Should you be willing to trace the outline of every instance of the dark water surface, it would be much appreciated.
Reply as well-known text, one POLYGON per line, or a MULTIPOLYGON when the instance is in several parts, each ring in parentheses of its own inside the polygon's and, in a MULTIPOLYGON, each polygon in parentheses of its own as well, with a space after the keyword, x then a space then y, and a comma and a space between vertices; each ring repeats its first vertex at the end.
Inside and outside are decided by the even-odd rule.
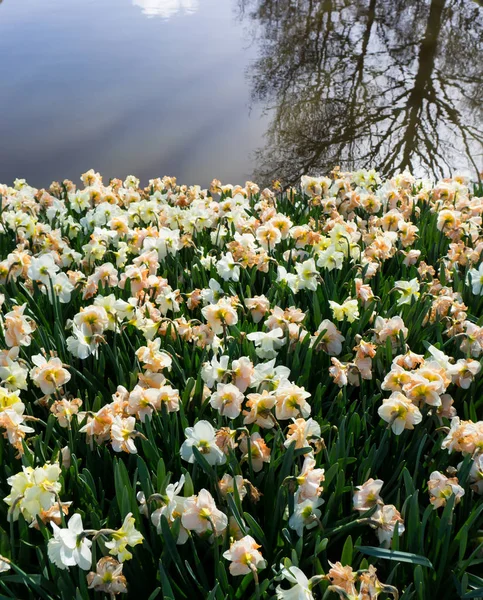
POLYGON ((150 177, 167 174, 177 176, 180 182, 207 184, 214 176, 225 182, 242 183, 249 177, 265 183, 278 176, 286 183, 295 182, 302 173, 325 173, 337 164, 345 168, 376 167, 386 174, 408 167, 419 174, 446 175, 457 169, 467 169, 475 176, 483 170, 482 121, 483 69, 483 7, 473 0, 4 0, 0 5, 0 181, 8 183, 20 176, 39 187, 66 176, 77 181, 80 174, 93 166, 107 178, 135 173, 145 184, 150 177))

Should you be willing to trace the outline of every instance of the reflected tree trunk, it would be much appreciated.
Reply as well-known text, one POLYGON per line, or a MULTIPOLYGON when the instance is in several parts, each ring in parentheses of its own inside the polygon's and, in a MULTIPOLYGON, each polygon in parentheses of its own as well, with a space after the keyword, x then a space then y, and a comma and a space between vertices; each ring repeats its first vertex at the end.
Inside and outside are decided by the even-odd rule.
POLYGON ((483 76, 480 64, 480 49, 483 36, 483 10, 470 0, 403 0, 384 2, 376 0, 324 0, 240 0, 245 15, 258 23, 260 57, 248 75, 252 83, 253 101, 263 105, 272 119, 266 134, 267 144, 256 153, 260 171, 254 176, 267 183, 273 177, 281 177, 286 184, 293 184, 301 174, 327 172, 337 164, 344 168, 378 168, 385 176, 406 168, 440 177, 458 166, 468 166, 476 173, 482 168, 483 138, 480 128, 482 113, 480 98, 483 76))
MULTIPOLYGON (((440 36, 445 0, 432 0, 431 4, 424 37, 421 42, 418 57, 418 69, 414 78, 414 83, 407 102, 408 118, 407 127, 401 142, 402 150, 402 155, 397 169, 412 168, 412 149, 418 141, 417 133, 425 100, 431 102, 435 97, 432 78, 434 69, 438 43, 440 36)), ((435 150, 435 145, 433 141, 427 140, 429 152, 435 150)))

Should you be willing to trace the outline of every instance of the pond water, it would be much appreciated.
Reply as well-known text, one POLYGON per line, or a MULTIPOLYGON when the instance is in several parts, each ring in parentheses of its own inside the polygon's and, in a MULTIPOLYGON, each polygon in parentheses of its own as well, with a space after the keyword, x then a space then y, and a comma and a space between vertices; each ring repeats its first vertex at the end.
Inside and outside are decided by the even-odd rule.
POLYGON ((266 184, 275 176, 287 184, 295 182, 302 173, 325 173, 338 164, 343 168, 376 167, 386 175, 407 167, 419 174, 448 175, 456 169, 468 169, 475 178, 483 169, 482 86, 483 6, 470 0, 71 0, 3 0, 0 5, 0 181, 8 183, 20 176, 39 188, 65 176, 77 181, 80 174, 93 166, 107 178, 135 173, 145 184, 150 177, 174 174, 181 183, 208 185, 215 176, 224 182, 241 183, 250 178, 266 184))

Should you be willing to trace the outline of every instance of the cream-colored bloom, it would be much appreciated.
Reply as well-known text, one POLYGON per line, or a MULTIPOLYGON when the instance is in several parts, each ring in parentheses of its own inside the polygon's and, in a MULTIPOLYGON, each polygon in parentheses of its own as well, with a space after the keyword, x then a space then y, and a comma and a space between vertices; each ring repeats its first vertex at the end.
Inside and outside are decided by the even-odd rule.
POLYGON ((244 302, 246 307, 250 312, 255 323, 259 323, 268 311, 270 307, 270 301, 263 295, 258 296, 254 296, 253 298, 245 298, 244 302))
POLYGON ((319 253, 317 261, 317 266, 327 269, 329 271, 342 269, 344 261, 345 256, 344 252, 338 251, 334 245, 330 245, 329 247, 319 253))
POLYGON ((275 413, 277 419, 282 420, 300 417, 307 418, 311 412, 311 407, 307 401, 307 399, 312 395, 302 387, 291 384, 280 386, 275 392, 276 402, 275 413))
POLYGON ((97 564, 95 572, 90 572, 87 576, 87 581, 89 589, 93 589, 98 592, 103 592, 107 594, 115 595, 127 592, 127 586, 126 579, 122 574, 123 564, 111 557, 107 556, 100 559, 97 564))
POLYGON ((305 289, 316 292, 318 283, 317 279, 319 274, 316 268, 314 259, 309 259, 301 263, 296 263, 295 268, 297 275, 297 289, 305 289))
POLYGON ((270 429, 274 427, 275 423, 271 410, 275 405, 277 400, 273 392, 265 390, 260 394, 256 393, 248 394, 247 398, 246 407, 250 410, 244 410, 244 424, 249 424, 254 423, 263 428, 270 429))
POLYGON ((60 426, 65 428, 70 426, 73 415, 78 414, 79 409, 82 405, 82 401, 78 398, 70 400, 65 398, 54 402, 50 408, 50 410, 54 415, 57 419, 60 426))
POLYGON ((388 398, 383 400, 383 404, 378 408, 378 413, 381 418, 390 424, 392 430, 396 435, 400 435, 404 429, 414 429, 414 425, 421 422, 422 416, 418 408, 405 396, 399 392, 395 392, 388 398))
POLYGON ((337 329, 333 323, 327 319, 324 319, 320 324, 312 339, 315 343, 321 333, 324 332, 319 343, 320 347, 331 356, 335 355, 336 356, 340 354, 342 350, 342 343, 346 340, 337 329))
POLYGON ((20 390, 26 390, 28 387, 27 379, 29 370, 18 358, 20 347, 16 346, 7 350, 0 351, 0 380, 3 386, 9 390, 13 391, 20 390))
POLYGON ((230 370, 229 367, 230 357, 226 355, 219 357, 215 355, 210 362, 205 362, 201 369, 201 376, 203 380, 210 389, 213 388, 216 382, 222 382, 230 370))
POLYGON ((347 299, 343 304, 339 304, 334 301, 329 301, 329 305, 332 311, 334 319, 338 321, 342 321, 347 318, 348 322, 353 322, 359 318, 359 313, 358 304, 357 300, 347 299))
POLYGON ((385 344, 387 339, 390 339, 392 347, 395 348, 400 344, 400 339, 401 333, 404 339, 406 339, 409 333, 408 329, 405 325, 403 320, 399 315, 390 319, 386 319, 378 315, 375 320, 374 326, 375 338, 376 343, 381 344, 385 344))
POLYGON ((5 330, 5 341, 8 347, 25 346, 29 346, 31 342, 31 334, 36 330, 36 324, 34 320, 24 314, 27 305, 26 303, 20 306, 14 306, 12 310, 5 314, 4 326, 5 330))
POLYGON ((218 384, 216 392, 212 394, 210 401, 210 405, 217 410, 222 415, 232 419, 236 418, 241 412, 241 408, 244 396, 234 384, 218 384))
POLYGON ((234 360, 232 364, 232 372, 233 382, 238 388, 243 394, 249 386, 254 372, 254 366, 251 360, 247 357, 241 357, 237 360, 234 360))
POLYGON ((43 466, 34 468, 30 467, 23 467, 22 471, 8 478, 7 482, 11 487, 11 493, 3 499, 11 508, 13 519, 16 521, 21 513, 28 523, 33 521, 38 514, 51 508, 56 501, 56 496, 60 493, 61 485, 59 479, 61 471, 59 465, 55 463, 53 464, 47 463, 43 466))
POLYGON ((216 504, 211 494, 206 489, 202 489, 198 494, 186 499, 184 510, 181 520, 183 526, 188 530, 194 531, 200 535, 205 534, 219 536, 223 534, 228 524, 228 520, 226 515, 216 507, 216 504))
POLYGON ((87 335, 93 336, 94 335, 101 335, 109 326, 109 317, 104 307, 92 305, 87 307, 81 307, 80 312, 76 314, 73 320, 75 326, 79 329, 84 329, 87 335))
POLYGON ((452 379, 454 383, 463 389, 468 389, 481 369, 481 365, 478 361, 470 359, 459 359, 451 369, 452 379))
POLYGON ((32 362, 37 366, 33 368, 30 373, 30 377, 43 393, 47 395, 52 394, 71 379, 71 375, 63 366, 62 361, 58 358, 52 358, 47 361, 45 357, 39 354, 32 357, 32 362))
POLYGON ((417 299, 420 295, 419 289, 420 289, 419 281, 415 278, 408 281, 395 281, 395 288, 400 294, 397 302, 398 306, 411 303, 412 299, 417 299))
POLYGON ((229 252, 224 255, 217 261, 216 266, 217 272, 220 277, 225 281, 231 280, 235 282, 239 282, 240 272, 240 267, 234 259, 232 254, 233 253, 229 252))
POLYGON ((383 505, 371 518, 374 523, 373 527, 377 528, 377 533, 380 544, 385 547, 389 546, 391 540, 397 526, 399 535, 400 536, 404 533, 405 529, 403 520, 399 512, 394 505, 383 505))
POLYGON ((332 585, 342 588, 350 596, 357 597, 357 592, 354 584, 356 580, 357 574, 353 571, 351 566, 343 566, 340 562, 332 563, 329 560, 330 569, 328 573, 328 577, 332 585))
POLYGON ((123 451, 128 453, 135 454, 138 452, 133 439, 136 435, 135 424, 136 426, 136 421, 134 417, 130 417, 124 418, 118 415, 117 415, 112 422, 111 427, 111 444, 114 451, 119 452, 123 451))
POLYGON ((238 317, 236 311, 227 299, 222 298, 215 304, 211 304, 205 307, 201 311, 207 322, 215 334, 219 334, 224 332, 224 327, 226 326, 235 325, 238 321, 238 317))
POLYGON ((305 175, 301 176, 301 187, 303 192, 308 195, 313 196, 321 195, 325 190, 327 190, 331 183, 331 179, 327 177, 316 177, 305 175))
POLYGON ((470 470, 469 477, 471 484, 472 482, 471 488, 477 493, 481 495, 483 494, 483 453, 480 453, 475 456, 470 470))
POLYGON ((223 496, 225 496, 228 494, 233 494, 235 487, 241 500, 246 496, 247 490, 245 486, 245 480, 241 475, 237 475, 233 478, 232 476, 227 473, 225 473, 222 478, 218 483, 218 486, 223 496))
POLYGON ((111 540, 105 543, 105 545, 109 550, 109 554, 114 556, 117 555, 117 559, 119 562, 123 562, 132 558, 132 553, 127 548, 127 546, 133 547, 141 543, 144 539, 142 535, 135 527, 135 520, 131 513, 128 513, 124 519, 122 527, 111 534, 111 540))
POLYGON ((28 268, 28 276, 32 279, 46 285, 50 285, 50 281, 54 278, 55 274, 59 271, 59 267, 56 264, 52 254, 45 254, 39 257, 33 257, 28 268))
POLYGON ((256 239, 264 249, 270 251, 274 249, 282 240, 282 236, 280 230, 269 223, 265 224, 267 225, 263 225, 258 228, 256 234, 256 239))
POLYGON ((170 372, 172 365, 172 360, 171 356, 160 348, 161 338, 157 338, 153 341, 148 341, 146 346, 141 346, 136 352, 136 356, 146 369, 148 369, 153 372, 158 372, 166 369, 170 372))
POLYGON ((316 462, 312 456, 307 455, 304 460, 302 470, 296 479, 297 483, 299 486, 296 493, 296 502, 302 502, 307 499, 315 499, 321 494, 323 489, 320 484, 324 481, 325 476, 325 472, 323 468, 315 468, 316 462))
POLYGON ((331 356, 331 363, 332 365, 329 369, 329 374, 333 379, 335 384, 341 387, 347 386, 349 381, 349 364, 340 362, 337 358, 331 356))
POLYGON ((459 484, 457 477, 449 478, 438 471, 432 472, 428 481, 428 489, 430 496, 430 501, 435 509, 446 505, 447 501, 451 496, 455 495, 455 504, 457 504, 465 493, 464 489, 459 484))
POLYGON ((456 451, 473 455, 479 452, 483 452, 483 421, 474 422, 470 421, 461 421, 459 417, 455 416, 451 421, 451 427, 447 436, 442 443, 442 448, 448 449, 448 452, 456 451))
POLYGON ((310 418, 306 420, 302 417, 297 419, 293 419, 293 423, 289 425, 285 443, 284 444, 287 448, 292 442, 296 442, 295 449, 302 448, 309 446, 311 442, 316 441, 320 438, 321 432, 320 426, 314 419, 310 418))
POLYGON ((9 560, 7 558, 0 555, 0 573, 2 573, 6 572, 11 569, 11 565, 9 560))
POLYGON ((258 550, 261 546, 257 544, 255 540, 251 536, 247 535, 241 539, 234 542, 226 552, 224 552, 223 557, 230 561, 229 571, 233 575, 244 575, 250 573, 253 569, 258 570, 262 569, 266 567, 266 562, 263 558, 262 554, 258 550))
POLYGON ((440 393, 444 393, 445 387, 441 378, 436 373, 432 382, 420 374, 422 372, 416 372, 411 375, 410 381, 403 386, 403 391, 407 398, 417 405, 421 406, 424 404, 437 407, 441 405, 440 393))
POLYGON ((382 499, 379 495, 383 485, 383 481, 370 478, 362 485, 356 487, 357 490, 354 494, 353 499, 354 509, 364 513, 373 507, 379 504, 382 504, 382 499))
POLYGON ((252 467, 255 472, 261 471, 264 463, 270 462, 270 457, 271 451, 259 433, 255 432, 249 438, 249 443, 247 436, 243 436, 240 442, 240 449, 243 454, 243 459, 251 462, 252 467))
MULTIPOLYGON (((167 520, 171 528, 176 520, 181 517, 184 511, 187 498, 179 495, 185 483, 185 477, 183 474, 179 481, 173 484, 168 484, 162 502, 162 506, 153 511, 151 515, 151 521, 160 535, 162 532, 161 518, 164 516, 167 520)), ((181 524, 176 542, 176 544, 184 544, 188 539, 189 535, 187 530, 181 524)))

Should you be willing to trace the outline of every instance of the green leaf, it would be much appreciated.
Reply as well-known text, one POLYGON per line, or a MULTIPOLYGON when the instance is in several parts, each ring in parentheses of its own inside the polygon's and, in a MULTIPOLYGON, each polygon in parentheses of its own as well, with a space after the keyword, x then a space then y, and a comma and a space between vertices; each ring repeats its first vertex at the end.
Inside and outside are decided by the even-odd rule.
POLYGON ((464 594, 461 598, 462 600, 467 599, 479 599, 483 598, 483 587, 476 589, 464 594))
POLYGON ((216 480, 216 474, 213 467, 208 463, 206 459, 196 446, 192 446, 192 448, 196 463, 199 464, 208 477, 212 480, 216 480))
POLYGON ((417 595, 419 600, 425 600, 425 593, 424 574, 421 565, 417 565, 414 570, 414 582, 417 595))
POLYGON ((349 534, 344 544, 341 556, 341 561, 342 565, 346 565, 350 566, 352 563, 353 549, 353 545, 352 538, 349 534))
MULTIPOLYGON (((171 531, 166 517, 163 514, 161 517, 161 530, 165 547, 168 552, 169 556, 174 562, 179 574, 185 585, 187 585, 187 580, 184 565, 177 548, 176 542, 171 531)), ((164 591, 164 585, 163 588, 164 591)))
POLYGON ((168 578, 166 573, 162 565, 161 560, 159 563, 159 569, 163 594, 163 600, 176 600, 168 578))
POLYGON ((264 533, 260 526, 252 516, 248 513, 244 511, 244 517, 251 531, 257 540, 261 542, 262 546, 268 550, 268 543, 264 533))
POLYGON ((426 557, 415 554, 399 551, 395 551, 382 548, 367 546, 356 546, 356 549, 362 553, 367 555, 386 560, 394 560, 423 566, 434 569, 433 565, 426 557))

